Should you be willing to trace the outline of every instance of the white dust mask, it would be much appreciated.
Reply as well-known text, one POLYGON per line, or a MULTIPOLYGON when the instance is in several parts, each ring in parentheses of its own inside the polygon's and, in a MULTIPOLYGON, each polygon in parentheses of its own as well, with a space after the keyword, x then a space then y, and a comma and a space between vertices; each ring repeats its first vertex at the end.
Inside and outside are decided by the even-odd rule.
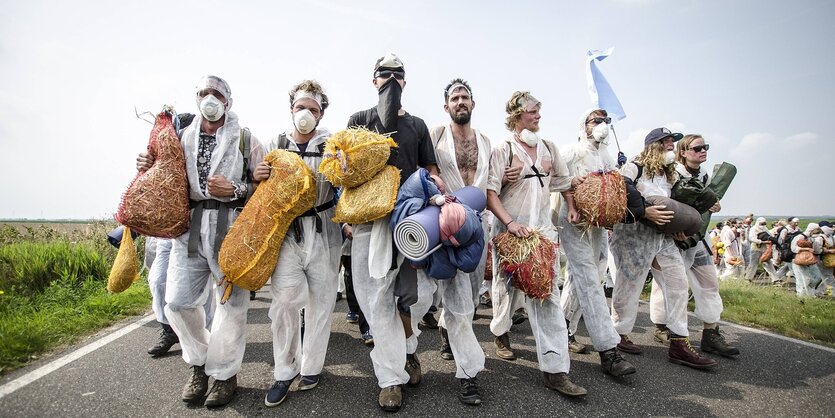
POLYGON ((593 128, 592 133, 592 137, 596 142, 604 144, 604 145, 608 145, 609 125, 605 123, 600 123, 593 128))
POLYGON ((223 103, 219 100, 213 95, 209 94, 202 99, 199 103, 199 109, 204 118, 212 122, 219 120, 223 115, 225 110, 223 103))
POLYGON ((523 129, 518 135, 519 139, 523 142, 530 147, 535 147, 539 139, 537 134, 526 129, 523 129))
POLYGON ((294 113, 293 118, 294 124, 297 130, 302 134, 307 134, 314 130, 316 126, 316 120, 312 113, 309 109, 304 109, 294 113))
POLYGON ((664 165, 668 165, 674 163, 675 161, 676 153, 673 151, 666 151, 665 156, 665 160, 664 165))

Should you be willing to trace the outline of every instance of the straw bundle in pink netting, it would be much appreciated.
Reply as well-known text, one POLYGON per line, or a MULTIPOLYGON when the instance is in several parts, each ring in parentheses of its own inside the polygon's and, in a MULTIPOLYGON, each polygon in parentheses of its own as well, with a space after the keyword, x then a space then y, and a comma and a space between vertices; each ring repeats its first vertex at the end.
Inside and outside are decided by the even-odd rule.
POLYGON ((543 300, 550 296, 552 292, 554 277, 554 266, 557 255, 557 248, 555 243, 546 238, 538 231, 533 231, 529 236, 524 238, 518 237, 508 232, 502 233, 493 238, 493 250, 498 252, 498 264, 502 272, 511 276, 513 286, 523 291, 528 297, 543 300))
POLYGON ((188 182, 185 165, 184 151, 174 129, 171 108, 167 106, 157 117, 151 132, 148 151, 154 162, 150 169, 137 175, 124 193, 115 219, 120 223, 143 235, 164 238, 173 238, 181 235, 189 229, 189 209, 188 182))

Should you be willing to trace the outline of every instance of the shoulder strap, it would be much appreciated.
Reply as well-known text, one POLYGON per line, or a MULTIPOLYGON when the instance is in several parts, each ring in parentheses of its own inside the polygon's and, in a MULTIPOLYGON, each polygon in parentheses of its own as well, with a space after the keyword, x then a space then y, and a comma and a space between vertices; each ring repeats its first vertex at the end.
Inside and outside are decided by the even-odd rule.
POLYGON ((637 168, 637 174, 634 180, 637 184, 637 181, 642 177, 643 171, 643 165, 633 161, 633 164, 635 164, 637 168))
POLYGON ((240 134, 239 149, 243 157, 243 170, 241 180, 247 183, 251 183, 249 169, 249 162, 251 139, 251 133, 248 128, 241 128, 240 134))
POLYGON ((512 165, 513 155, 513 151, 512 147, 513 147, 512 143, 509 141, 506 142, 507 145, 509 154, 507 166, 509 167, 512 165))
POLYGON ((295 153, 301 157, 321 157, 324 155, 324 151, 326 144, 325 142, 321 143, 317 146, 318 151, 313 152, 307 151, 304 152, 289 150, 289 139, 285 133, 281 133, 278 138, 277 147, 279 149, 285 150, 289 152, 295 153))
POLYGON ((433 146, 433 148, 435 148, 445 132, 446 125, 443 125, 435 127, 430 131, 430 138, 432 142, 433 146))

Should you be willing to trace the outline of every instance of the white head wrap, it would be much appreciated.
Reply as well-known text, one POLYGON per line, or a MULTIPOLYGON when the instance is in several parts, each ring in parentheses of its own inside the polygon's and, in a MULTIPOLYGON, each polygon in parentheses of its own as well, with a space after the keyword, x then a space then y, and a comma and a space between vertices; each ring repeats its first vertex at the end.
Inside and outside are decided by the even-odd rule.
POLYGON ((465 89, 472 99, 472 94, 470 90, 464 84, 460 83, 455 83, 448 88, 450 89, 447 89, 446 94, 447 97, 451 96, 454 92, 456 90, 460 88, 461 88, 465 89))
POLYGON ((322 108, 322 98, 321 94, 316 93, 303 90, 297 90, 294 95, 293 100, 293 105, 298 101, 304 98, 308 98, 313 100, 319 105, 320 111, 322 108))

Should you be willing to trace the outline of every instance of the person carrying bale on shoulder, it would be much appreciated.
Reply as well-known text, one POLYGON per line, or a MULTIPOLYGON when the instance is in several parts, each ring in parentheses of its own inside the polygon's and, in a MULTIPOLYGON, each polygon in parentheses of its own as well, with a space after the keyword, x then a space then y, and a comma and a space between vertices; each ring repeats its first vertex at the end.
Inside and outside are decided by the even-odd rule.
MULTIPOLYGON (((172 241, 165 295, 165 314, 179 338, 185 361, 193 370, 182 392, 182 401, 192 403, 203 403, 208 407, 223 406, 231 401, 237 388, 237 375, 241 368, 246 343, 245 339, 246 319, 249 302, 249 291, 239 287, 233 287, 226 303, 217 305, 212 330, 206 330, 206 314, 203 306, 208 292, 215 292, 216 302, 222 300, 224 288, 213 286, 213 277, 221 280, 224 276, 219 266, 217 254, 228 229, 236 219, 247 198, 254 192, 255 184, 251 180, 255 168, 264 158, 264 147, 248 130, 242 129, 236 114, 230 111, 233 101, 228 83, 220 77, 208 75, 200 80, 196 88, 196 101, 200 111, 182 132, 180 140, 185 152, 191 211, 190 229, 172 241), (209 377, 215 379, 209 389, 209 377)), ((137 170, 147 170, 153 163, 152 158, 143 152, 137 159, 137 170)))

